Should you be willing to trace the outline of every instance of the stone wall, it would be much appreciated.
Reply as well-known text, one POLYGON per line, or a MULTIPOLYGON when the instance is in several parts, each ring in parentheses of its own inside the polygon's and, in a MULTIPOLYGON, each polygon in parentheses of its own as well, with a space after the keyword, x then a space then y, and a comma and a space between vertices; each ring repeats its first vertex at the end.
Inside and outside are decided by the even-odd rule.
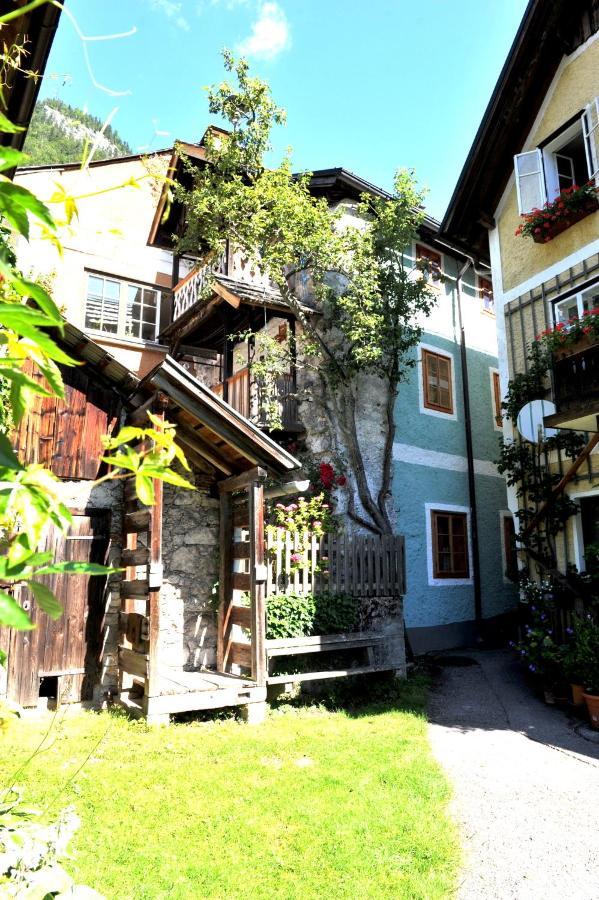
POLYGON ((194 493, 165 484, 163 499, 163 585, 161 591, 159 653, 161 665, 175 669, 195 670, 204 667, 214 667, 216 662, 216 586, 219 566, 219 501, 200 492, 194 493))

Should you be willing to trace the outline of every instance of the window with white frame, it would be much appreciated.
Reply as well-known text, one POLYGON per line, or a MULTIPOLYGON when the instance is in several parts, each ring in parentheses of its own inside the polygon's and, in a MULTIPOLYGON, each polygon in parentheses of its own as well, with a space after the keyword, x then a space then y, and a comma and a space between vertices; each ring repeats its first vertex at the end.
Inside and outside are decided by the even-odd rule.
POLYGON ((85 327, 99 332, 146 341, 155 341, 159 330, 160 319, 161 293, 157 288, 93 273, 88 273, 87 280, 85 327))
POLYGON ((521 214, 526 214, 556 199, 562 191, 575 185, 581 186, 588 181, 594 181, 599 187, 599 98, 595 98, 574 121, 570 123, 556 136, 542 146, 515 156, 515 171, 519 210, 521 214))
POLYGON ((493 315, 495 314, 495 309, 493 293, 493 288, 491 280, 481 276, 477 276, 478 288, 479 294, 481 298, 482 308, 483 311, 493 315))
POLYGON ((554 303, 554 318, 555 324, 568 324, 572 318, 581 318, 585 313, 599 308, 599 283, 589 288, 580 291, 554 303))

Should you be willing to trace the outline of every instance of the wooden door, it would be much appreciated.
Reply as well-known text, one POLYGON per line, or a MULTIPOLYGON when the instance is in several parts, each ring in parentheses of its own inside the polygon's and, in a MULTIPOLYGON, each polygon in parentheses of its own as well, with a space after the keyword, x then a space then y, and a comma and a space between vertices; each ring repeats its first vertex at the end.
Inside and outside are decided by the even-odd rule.
MULTIPOLYGON (((55 574, 42 579, 54 593, 63 607, 63 614, 54 622, 33 603, 30 591, 22 590, 20 599, 36 626, 34 630, 23 632, 13 631, 10 637, 7 684, 8 698, 24 706, 37 705, 41 677, 56 676, 69 676, 72 689, 67 699, 73 701, 89 699, 98 670, 103 616, 103 601, 105 578, 96 576, 55 574)), ((109 539, 109 510, 94 510, 81 514, 74 514, 72 525, 66 537, 52 528, 47 531, 44 549, 53 550, 56 561, 78 561, 104 563, 109 539)))

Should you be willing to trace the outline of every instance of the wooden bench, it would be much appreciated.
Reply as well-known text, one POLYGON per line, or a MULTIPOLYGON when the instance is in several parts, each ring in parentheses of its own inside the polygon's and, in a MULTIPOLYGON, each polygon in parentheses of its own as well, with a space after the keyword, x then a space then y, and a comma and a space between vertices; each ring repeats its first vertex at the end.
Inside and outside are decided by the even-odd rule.
POLYGON ((319 636, 278 639, 267 639, 265 643, 267 666, 267 684, 285 684, 294 682, 316 680, 391 670, 396 668, 389 664, 376 664, 374 658, 374 648, 385 642, 386 636, 378 632, 366 632, 362 633, 347 633, 319 636), (270 661, 278 657, 295 656, 314 653, 346 651, 353 649, 365 649, 369 661, 367 665, 332 670, 274 675, 269 674, 270 661))

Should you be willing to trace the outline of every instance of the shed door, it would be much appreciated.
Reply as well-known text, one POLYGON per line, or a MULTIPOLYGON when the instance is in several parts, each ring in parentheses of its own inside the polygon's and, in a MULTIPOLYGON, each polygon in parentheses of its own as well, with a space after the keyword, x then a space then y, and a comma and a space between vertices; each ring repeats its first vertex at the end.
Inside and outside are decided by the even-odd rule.
MULTIPOLYGON (((39 695, 40 681, 42 677, 71 676, 74 689, 67 698, 75 701, 90 698, 98 668, 103 614, 103 601, 105 578, 96 576, 56 574, 42 578, 63 606, 63 615, 54 622, 33 603, 30 591, 22 590, 21 600, 36 626, 34 630, 26 632, 13 631, 10 636, 7 691, 10 699, 24 706, 36 705, 39 695)), ((80 561, 104 563, 108 546, 110 513, 104 509, 85 514, 75 514, 68 536, 49 528, 43 549, 52 549, 56 561, 80 561)))

